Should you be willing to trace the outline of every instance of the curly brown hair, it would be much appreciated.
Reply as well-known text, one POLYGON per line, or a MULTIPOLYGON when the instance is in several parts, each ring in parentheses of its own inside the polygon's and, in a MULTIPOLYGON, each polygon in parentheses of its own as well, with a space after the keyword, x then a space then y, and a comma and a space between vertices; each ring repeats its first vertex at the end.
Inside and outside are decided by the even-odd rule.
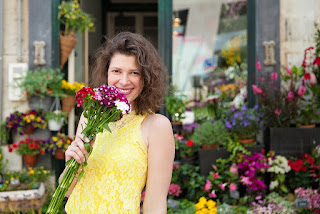
POLYGON ((136 60, 136 64, 141 73, 143 88, 139 96, 135 100, 135 110, 137 114, 153 113, 159 110, 161 102, 166 90, 167 70, 160 58, 157 51, 148 40, 139 34, 128 32, 121 32, 111 39, 106 41, 97 51, 95 55, 95 60, 90 82, 90 87, 98 87, 104 84, 107 84, 108 72, 107 73, 111 59, 115 53, 118 53, 130 56, 135 56, 136 60))

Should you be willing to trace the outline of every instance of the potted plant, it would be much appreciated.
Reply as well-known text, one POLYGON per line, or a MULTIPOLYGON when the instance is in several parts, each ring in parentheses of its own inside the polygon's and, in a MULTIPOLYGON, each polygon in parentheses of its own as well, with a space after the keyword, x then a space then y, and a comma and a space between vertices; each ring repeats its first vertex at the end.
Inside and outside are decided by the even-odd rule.
POLYGON ((225 126, 222 121, 218 120, 216 121, 207 121, 196 128, 195 129, 193 134, 191 138, 196 144, 200 146, 204 149, 209 148, 215 148, 221 146, 226 146, 230 138, 230 134, 225 126))
POLYGON ((255 138, 256 136, 259 132, 262 127, 262 122, 263 118, 259 111, 258 105, 257 105, 253 108, 249 108, 246 106, 242 106, 242 107, 238 109, 234 107, 230 108, 232 109, 226 112, 225 122, 225 125, 230 132, 234 137, 239 138, 239 141, 244 144, 250 144, 255 142, 255 138))
POLYGON ((0 123, 0 138, 1 144, 9 144, 13 143, 13 137, 15 133, 20 133, 18 134, 23 135, 24 127, 25 127, 25 123, 23 119, 23 115, 21 112, 15 111, 9 115, 5 120, 0 123))
POLYGON ((45 119, 45 114, 43 110, 41 109, 36 109, 34 110, 28 110, 26 113, 22 114, 23 121, 25 122, 24 133, 27 134, 32 134, 34 130, 38 128, 43 129, 45 129, 47 126, 47 122, 45 119))
POLYGON ((62 1, 58 7, 59 11, 58 15, 58 19, 60 23, 64 25, 64 31, 60 33, 60 69, 62 69, 68 58, 72 50, 75 46, 77 42, 75 35, 76 32, 84 32, 87 28, 90 32, 94 30, 94 26, 93 19, 90 15, 86 13, 81 9, 79 4, 77 0, 71 1, 62 1))
POLYGON ((63 75, 59 69, 47 68, 44 67, 38 70, 28 70, 25 77, 19 84, 19 86, 26 95, 29 103, 29 107, 32 109, 42 108, 44 111, 48 111, 51 105, 52 101, 52 96, 57 96, 61 97, 63 94, 61 87, 61 82, 63 78, 63 75))
POLYGON ((180 155, 182 162, 182 163, 187 164, 195 164, 195 161, 197 157, 197 151, 198 149, 194 142, 190 140, 186 141, 184 141, 180 142, 179 147, 180 155))
POLYGON ((64 91, 62 92, 66 95, 62 98, 62 111, 64 112, 68 115, 73 108, 75 104, 75 96, 77 91, 81 89, 84 85, 83 83, 79 83, 77 82, 71 83, 65 80, 62 80, 61 89, 64 91))
POLYGON ((176 133, 181 134, 182 127, 182 123, 181 120, 185 118, 184 114, 186 110, 183 100, 185 97, 185 95, 178 95, 170 94, 165 97, 165 101, 167 110, 170 114, 172 118, 172 122, 173 131, 176 133))
POLYGON ((48 111, 45 116, 47 121, 48 121, 48 126, 49 130, 54 131, 59 131, 64 123, 65 122, 66 114, 66 113, 59 110, 56 110, 52 111, 48 111))
POLYGON ((17 142, 13 144, 13 148, 18 154, 23 155, 26 165, 31 166, 35 165, 37 161, 38 155, 39 153, 44 154, 44 150, 45 149, 41 148, 42 142, 42 140, 38 140, 33 138, 25 138, 27 139, 23 140, 17 142))
POLYGON ((54 155, 56 159, 63 159, 65 158, 65 154, 64 154, 68 147, 68 146, 72 144, 70 143, 74 140, 63 133, 58 132, 57 135, 51 137, 44 145, 45 151, 54 155))

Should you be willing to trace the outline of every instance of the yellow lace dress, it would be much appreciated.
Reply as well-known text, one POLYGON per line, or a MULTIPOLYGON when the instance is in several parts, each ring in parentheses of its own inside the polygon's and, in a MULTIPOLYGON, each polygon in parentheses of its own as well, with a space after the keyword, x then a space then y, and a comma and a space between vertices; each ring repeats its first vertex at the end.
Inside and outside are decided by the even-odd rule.
POLYGON ((88 160, 88 164, 85 168, 83 177, 76 185, 66 205, 65 209, 68 214, 83 214, 92 213, 96 214, 101 213, 105 214, 108 213, 115 214, 119 213, 128 214, 136 214, 140 213, 140 209, 141 193, 146 183, 147 171, 147 149, 141 134, 141 124, 146 115, 136 115, 132 111, 129 115, 124 115, 122 119, 114 123, 110 123, 111 133, 105 130, 104 132, 97 135, 92 152, 88 160))

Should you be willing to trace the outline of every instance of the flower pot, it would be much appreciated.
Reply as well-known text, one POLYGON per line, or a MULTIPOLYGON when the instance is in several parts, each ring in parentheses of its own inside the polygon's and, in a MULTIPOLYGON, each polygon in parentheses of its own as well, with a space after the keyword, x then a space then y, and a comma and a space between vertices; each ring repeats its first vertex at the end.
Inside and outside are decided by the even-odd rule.
POLYGON ((35 129, 30 125, 26 125, 24 128, 23 133, 24 131, 24 134, 30 135, 34 133, 35 129))
POLYGON ((61 159, 59 160, 64 159, 65 159, 65 154, 62 149, 58 148, 55 152, 55 159, 61 159))
POLYGON ((240 139, 239 138, 239 142, 243 144, 248 145, 253 144, 255 142, 255 138, 253 137, 254 138, 240 139))
POLYGON ((309 125, 301 125, 297 127, 299 128, 315 128, 316 126, 316 124, 311 124, 309 125))
POLYGON ((38 155, 33 155, 25 154, 24 157, 24 161, 26 165, 30 166, 34 166, 36 164, 38 157, 38 155))
POLYGON ((65 118, 61 118, 61 122, 60 120, 59 122, 53 119, 48 121, 48 129, 51 131, 59 131, 61 129, 64 119, 65 118))
POLYGON ((77 41, 74 37, 70 36, 65 36, 60 34, 60 69, 62 69, 64 65, 67 61, 70 54, 74 48, 77 42, 77 41))
POLYGON ((204 149, 212 149, 217 148, 217 145, 213 144, 211 145, 202 145, 201 148, 204 149))
POLYGON ((62 99, 62 111, 67 113, 68 116, 69 114, 74 107, 75 105, 75 96, 71 95, 68 95, 63 98, 62 99))

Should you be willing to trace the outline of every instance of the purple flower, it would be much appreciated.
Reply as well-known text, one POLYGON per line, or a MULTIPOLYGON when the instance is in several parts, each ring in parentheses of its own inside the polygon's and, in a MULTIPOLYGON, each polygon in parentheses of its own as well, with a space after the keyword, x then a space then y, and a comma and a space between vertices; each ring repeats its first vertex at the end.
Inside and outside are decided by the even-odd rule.
POLYGON ((225 124, 226 128, 231 129, 232 127, 231 123, 228 121, 226 121, 225 124))

